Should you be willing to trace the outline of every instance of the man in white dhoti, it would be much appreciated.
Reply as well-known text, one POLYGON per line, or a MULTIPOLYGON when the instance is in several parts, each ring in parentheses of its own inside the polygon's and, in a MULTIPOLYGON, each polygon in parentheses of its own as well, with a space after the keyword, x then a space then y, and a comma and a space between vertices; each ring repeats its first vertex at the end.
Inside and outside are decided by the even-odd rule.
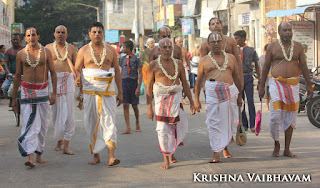
POLYGON ((211 148, 214 154, 213 159, 208 162, 212 163, 216 163, 220 161, 219 152, 223 151, 224 157, 228 158, 232 157, 227 148, 228 144, 232 140, 232 136, 234 128, 238 119, 237 103, 241 106, 241 96, 238 96, 241 85, 241 81, 239 73, 237 61, 234 55, 225 53, 222 49, 222 34, 217 31, 213 31, 208 37, 207 41, 211 50, 208 54, 201 59, 198 66, 198 76, 195 89, 195 106, 198 112, 200 112, 201 106, 199 99, 200 92, 204 77, 206 78, 205 86, 206 88, 206 100, 207 118, 206 122, 208 129, 211 148))
POLYGON ((76 85, 83 88, 84 106, 84 122, 87 133, 89 137, 91 154, 94 154, 94 159, 89 164, 94 165, 100 162, 99 152, 107 147, 109 155, 109 166, 120 164, 120 160, 114 157, 114 151, 116 148, 117 139, 115 123, 116 106, 119 106, 122 102, 123 97, 122 94, 122 90, 120 70, 116 52, 112 46, 105 44, 104 39, 104 28, 102 24, 98 22, 91 24, 89 35, 91 42, 80 49, 78 53, 75 67, 77 74, 76 85), (118 93, 116 97, 115 84, 116 83, 118 89, 118 93), (82 85, 80 81, 80 77, 82 81, 82 85), (117 99, 118 104, 115 103, 117 99))
POLYGON ((293 130, 296 126, 296 118, 298 114, 299 104, 299 76, 302 72, 307 84, 307 92, 310 99, 313 94, 312 86, 310 81, 309 72, 306 63, 302 45, 297 42, 292 40, 292 27, 290 23, 282 22, 278 27, 278 32, 280 36, 280 39, 273 42, 268 45, 265 62, 262 71, 261 86, 259 89, 260 100, 265 95, 265 83, 270 69, 269 90, 271 99, 270 102, 270 133, 275 142, 274 150, 272 154, 274 157, 278 157, 280 152, 279 133, 279 129, 285 132, 285 147, 283 155, 290 157, 297 157, 289 150, 293 130))
POLYGON ((48 72, 50 71, 53 89, 56 91, 57 78, 52 59, 52 56, 49 50, 43 47, 38 43, 39 37, 40 37, 35 28, 27 28, 25 34, 25 41, 27 42, 27 46, 22 50, 18 52, 16 62, 16 72, 14 82, 12 106, 14 110, 17 110, 16 95, 21 82, 21 108, 22 125, 21 134, 18 140, 19 151, 22 156, 29 156, 29 160, 25 162, 25 166, 34 167, 35 165, 33 153, 37 153, 36 161, 40 163, 45 163, 41 156, 45 145, 45 137, 48 127, 48 122, 50 111, 49 102, 54 105, 56 97, 56 92, 52 92, 50 100, 48 94, 48 72), (21 80, 22 71, 23 73, 22 82, 21 80))
POLYGON ((171 57, 173 45, 170 39, 165 38, 159 42, 159 46, 161 54, 158 59, 151 62, 150 63, 147 75, 147 90, 148 118, 153 120, 154 114, 152 103, 152 94, 154 95, 155 101, 155 112, 157 124, 157 129, 159 142, 159 146, 164 158, 164 164, 159 168, 164 169, 169 169, 169 163, 174 163, 176 160, 173 154, 175 152, 178 145, 183 145, 182 141, 186 134, 188 129, 188 124, 185 112, 183 111, 182 104, 182 91, 186 94, 190 102, 190 107, 192 116, 195 112, 195 110, 193 101, 189 86, 187 82, 183 64, 182 61, 175 59, 171 57))
MULTIPOLYGON (((69 147, 69 143, 75 131, 74 114, 74 98, 75 86, 74 79, 75 73, 74 66, 76 58, 76 50, 73 45, 66 42, 66 39, 68 35, 66 26, 60 25, 55 28, 54 36, 56 41, 45 46, 51 51, 56 72, 57 72, 57 96, 56 103, 52 107, 52 120, 54 128, 54 137, 58 142, 55 148, 56 151, 60 151, 64 144, 63 152, 64 154, 75 155, 69 147)), ((52 88, 49 83, 50 93, 52 93, 52 88)))

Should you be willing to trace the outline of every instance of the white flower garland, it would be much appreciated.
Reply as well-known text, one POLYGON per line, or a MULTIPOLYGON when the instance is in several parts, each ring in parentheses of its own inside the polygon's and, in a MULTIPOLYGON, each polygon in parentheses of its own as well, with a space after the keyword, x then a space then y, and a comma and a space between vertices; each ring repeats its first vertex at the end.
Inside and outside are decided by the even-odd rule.
POLYGON ((28 52, 29 47, 30 46, 26 45, 26 59, 27 63, 31 66, 29 67, 35 67, 39 64, 41 55, 42 47, 43 46, 39 43, 38 42, 39 52, 38 50, 38 55, 36 61, 35 65, 34 63, 33 65, 31 61, 30 62, 29 52, 28 52))
POLYGON ((100 63, 98 63, 96 57, 95 59, 94 51, 92 46, 92 42, 90 42, 89 45, 91 53, 93 59, 95 64, 101 67, 105 59, 106 55, 106 46, 104 42, 103 43, 103 51, 100 63))
POLYGON ((224 51, 222 51, 224 56, 225 56, 225 60, 222 68, 218 65, 216 61, 212 56, 211 52, 211 50, 208 54, 211 59, 212 60, 214 64, 220 72, 225 70, 227 69, 228 61, 228 56, 226 52, 224 51))
POLYGON ((62 58, 59 57, 59 54, 57 49, 56 40, 53 44, 54 49, 56 56, 58 60, 63 61, 67 58, 68 54, 68 44, 69 43, 65 42, 65 47, 63 49, 65 48, 66 49, 65 56, 62 58))
POLYGON ((160 62, 161 55, 159 55, 158 58, 158 62, 159 66, 164 74, 165 74, 165 76, 171 80, 176 80, 176 79, 178 75, 178 65, 175 59, 171 57, 172 60, 175 67, 175 72, 174 76, 169 75, 163 67, 161 61, 160 62))
POLYGON ((290 53, 290 55, 288 59, 287 53, 286 53, 283 45, 281 41, 281 39, 278 39, 280 46, 281 46, 282 52, 284 56, 284 57, 287 61, 291 61, 293 56, 293 52, 294 44, 293 40, 291 40, 290 53))

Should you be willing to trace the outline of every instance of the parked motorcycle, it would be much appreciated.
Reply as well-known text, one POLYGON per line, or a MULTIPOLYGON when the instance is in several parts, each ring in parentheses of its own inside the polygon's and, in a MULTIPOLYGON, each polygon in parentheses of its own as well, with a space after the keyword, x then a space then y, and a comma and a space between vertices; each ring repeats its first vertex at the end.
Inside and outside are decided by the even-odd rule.
POLYGON ((312 99, 309 100, 307 96, 307 87, 305 79, 301 76, 300 77, 300 82, 299 95, 300 99, 299 112, 302 111, 306 110, 309 121, 315 126, 319 128, 320 128, 320 78, 316 78, 320 75, 320 73, 316 73, 315 72, 320 68, 320 66, 316 67, 314 67, 311 71, 313 75, 314 72, 315 76, 311 76, 311 81, 313 85, 313 95, 312 99))

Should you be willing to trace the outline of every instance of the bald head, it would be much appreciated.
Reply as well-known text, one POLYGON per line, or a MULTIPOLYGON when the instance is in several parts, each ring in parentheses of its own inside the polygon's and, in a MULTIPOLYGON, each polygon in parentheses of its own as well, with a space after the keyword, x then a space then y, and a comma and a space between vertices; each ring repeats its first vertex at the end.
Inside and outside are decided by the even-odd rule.
POLYGON ((61 25, 60 25, 56 27, 55 30, 54 35, 56 42, 60 44, 64 44, 66 41, 68 35, 67 30, 67 28, 65 26, 61 25))
POLYGON ((173 46, 172 42, 169 38, 165 38, 163 40, 162 38, 159 42, 159 45, 161 53, 162 56, 166 57, 170 57, 171 55, 173 50, 173 46))
POLYGON ((66 31, 67 33, 67 29, 64 25, 60 25, 55 28, 55 33, 57 30, 61 30, 61 29, 66 31))
POLYGON ((291 42, 292 36, 293 35, 292 30, 292 25, 290 23, 286 22, 281 22, 278 26, 278 34, 280 35, 280 39, 284 42, 291 42))
POLYGON ((170 38, 171 38, 171 32, 170 28, 169 28, 165 26, 163 28, 162 26, 159 30, 159 39, 170 38))

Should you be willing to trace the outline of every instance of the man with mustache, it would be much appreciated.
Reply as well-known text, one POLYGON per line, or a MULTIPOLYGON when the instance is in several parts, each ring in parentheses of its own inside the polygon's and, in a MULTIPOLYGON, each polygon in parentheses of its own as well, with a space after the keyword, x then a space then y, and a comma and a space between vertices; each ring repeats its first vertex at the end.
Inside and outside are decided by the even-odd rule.
MULTIPOLYGON (((241 85, 239 96, 240 99, 241 97, 241 92, 243 88, 244 83, 243 79, 243 69, 238 50, 236 41, 231 37, 229 37, 223 34, 222 33, 223 27, 222 23, 220 19, 216 17, 214 17, 210 19, 209 24, 209 30, 212 31, 217 31, 222 34, 222 46, 222 50, 226 52, 226 53, 230 53, 234 55, 238 63, 241 85)), ((200 53, 200 57, 203 57, 207 55, 210 51, 209 43, 206 41, 205 41, 201 44, 200 53)))
MULTIPOLYGON (((165 26, 159 29, 159 38, 160 40, 166 38, 171 39, 171 32, 170 28, 169 28, 165 26)), ((156 46, 151 49, 149 60, 150 62, 157 59, 160 54, 161 56, 161 52, 159 46, 156 46)), ((173 55, 172 53, 173 58, 177 59, 181 61, 183 61, 181 48, 178 45, 174 44, 173 49, 173 55)))
POLYGON ((88 164, 94 165, 100 162, 99 152, 107 146, 109 157, 109 166, 120 164, 120 160, 114 157, 114 152, 116 148, 117 137, 116 130, 115 121, 116 107, 120 105, 122 102, 123 97, 120 70, 116 50, 111 46, 105 43, 104 38, 104 26, 99 22, 95 22, 90 27, 89 35, 91 42, 80 49, 77 56, 75 68, 77 75, 75 83, 83 90, 84 106, 84 122, 87 133, 90 139, 90 151, 94 156, 93 160, 88 164), (116 84, 118 93, 116 93, 115 83, 116 84))
MULTIPOLYGON (((57 72, 57 98, 56 102, 52 107, 52 119, 54 127, 54 137, 58 142, 55 150, 59 152, 64 144, 63 154, 74 155, 74 154, 69 147, 69 142, 75 131, 74 114, 74 94, 75 90, 74 77, 73 73, 75 73, 74 66, 76 58, 76 50, 74 46, 66 42, 68 36, 67 29, 64 25, 60 25, 55 28, 54 36, 56 41, 45 46, 51 51, 56 72, 57 72)), ((52 91, 52 87, 50 87, 51 93, 52 91)))
POLYGON ((265 93, 265 83, 268 75, 269 77, 269 90, 271 99, 270 102, 270 134, 275 142, 274 150, 271 156, 279 157, 280 148, 279 137, 279 129, 285 132, 285 147, 283 155, 289 157, 296 157, 296 155, 289 150, 293 130, 296 126, 296 118, 298 114, 299 104, 299 76, 302 72, 307 84, 307 93, 310 99, 312 98, 313 92, 312 86, 310 80, 308 68, 305 59, 302 45, 298 42, 292 40, 292 25, 287 22, 281 22, 278 27, 278 34, 280 35, 280 39, 274 41, 268 45, 265 62, 262 71, 261 84, 259 88, 259 96, 261 101, 265 93), (270 74, 268 74, 270 69, 270 74))
POLYGON ((21 114, 23 122, 22 123, 21 135, 18 139, 19 153, 24 157, 29 156, 29 160, 25 162, 25 166, 33 167, 35 166, 33 153, 36 153, 36 161, 39 163, 44 163, 46 162, 42 157, 43 150, 45 145, 45 138, 48 128, 48 122, 50 113, 49 101, 50 105, 54 104, 56 99, 56 94, 57 78, 52 59, 52 56, 50 51, 42 46, 38 41, 40 36, 35 28, 31 27, 26 29, 24 38, 28 45, 22 50, 17 53, 16 62, 16 74, 15 74, 13 91, 12 104, 13 109, 17 110, 16 96, 18 89, 21 83, 21 114), (50 72, 53 90, 50 100, 48 94, 48 73, 50 72), (23 77, 21 76, 23 71, 23 77))
POLYGON ((152 105, 152 94, 154 95, 155 103, 155 112, 157 124, 157 128, 159 143, 159 147, 163 154, 164 162, 160 169, 169 169, 170 165, 169 163, 174 163, 177 161, 173 155, 176 150, 178 145, 182 144, 183 139, 188 131, 188 123, 186 115, 182 107, 182 90, 186 94, 190 102, 190 109, 192 116, 195 112, 195 110, 193 101, 189 86, 187 82, 183 64, 182 61, 175 59, 171 56, 173 47, 172 40, 165 38, 159 41, 159 45, 161 54, 158 59, 151 62, 148 70, 147 81, 148 79, 147 88, 147 98, 148 110, 147 114, 149 119, 153 120, 154 112, 152 105))
MULTIPOLYGON (((237 100, 240 87, 240 78, 238 72, 238 65, 235 57, 231 54, 226 53, 222 49, 223 44, 222 41, 222 35, 217 31, 213 31, 208 37, 207 42, 209 43, 211 51, 205 57, 201 58, 198 67, 198 76, 195 89, 195 108, 200 113, 201 105, 199 98, 200 92, 202 86, 203 80, 205 80, 206 94, 206 100, 207 118, 206 122, 208 129, 211 148, 213 152, 213 158, 208 163, 215 163, 220 162, 219 152, 223 151, 224 158, 230 158, 232 157, 227 148, 228 144, 231 143, 234 126, 238 118, 237 109, 237 100)), ((238 105, 241 105, 241 97, 238 101, 238 105)))

